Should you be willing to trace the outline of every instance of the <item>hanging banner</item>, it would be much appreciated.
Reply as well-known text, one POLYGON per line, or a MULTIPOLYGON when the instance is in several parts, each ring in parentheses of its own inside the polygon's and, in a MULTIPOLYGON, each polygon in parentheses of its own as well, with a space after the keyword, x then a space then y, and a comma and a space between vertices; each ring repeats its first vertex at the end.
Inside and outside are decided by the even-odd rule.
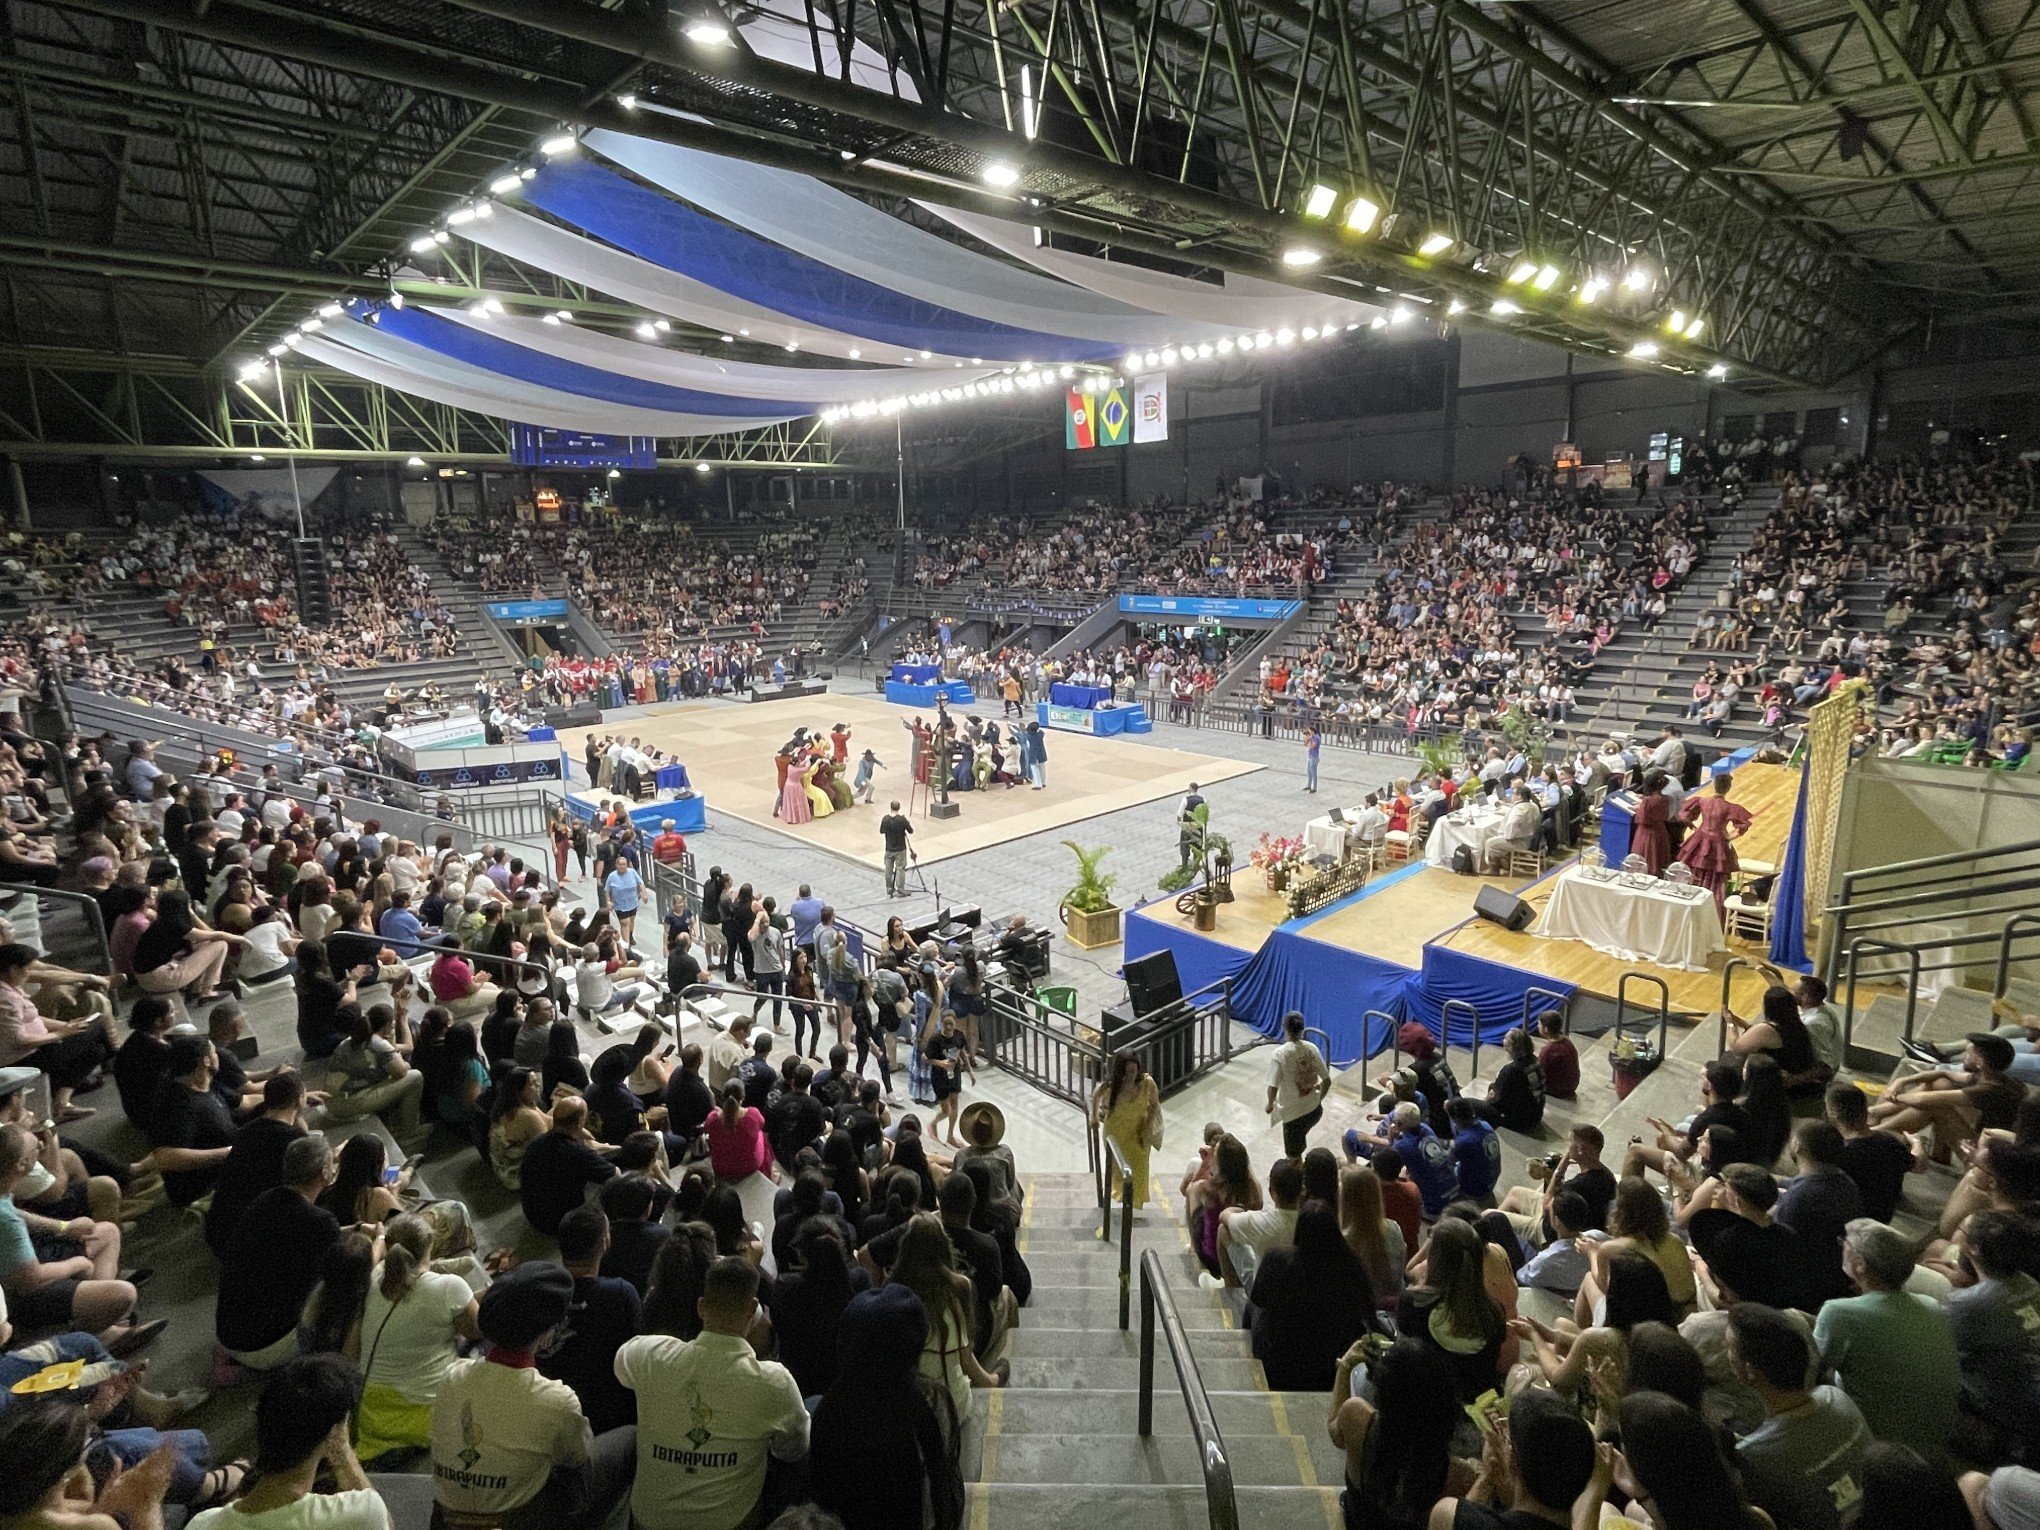
POLYGON ((1137 444, 1167 440, 1169 432, 1167 386, 1166 374, 1156 373, 1139 376, 1134 381, 1134 406, 1133 439, 1137 444))
POLYGON ((295 525, 300 495, 305 509, 311 509, 337 477, 338 467, 299 466, 294 483, 290 467, 226 470, 200 470, 196 475, 203 485, 201 492, 208 509, 221 514, 236 512, 256 516, 277 525, 295 525))
POLYGON ((1070 388, 1066 393, 1065 423, 1066 427, 1066 450, 1088 450, 1098 445, 1093 396, 1070 388))
POLYGON ((1131 414, 1125 390, 1120 387, 1113 387, 1100 396, 1095 412, 1097 424, 1098 444, 1102 446, 1119 446, 1127 444, 1131 431, 1131 414))

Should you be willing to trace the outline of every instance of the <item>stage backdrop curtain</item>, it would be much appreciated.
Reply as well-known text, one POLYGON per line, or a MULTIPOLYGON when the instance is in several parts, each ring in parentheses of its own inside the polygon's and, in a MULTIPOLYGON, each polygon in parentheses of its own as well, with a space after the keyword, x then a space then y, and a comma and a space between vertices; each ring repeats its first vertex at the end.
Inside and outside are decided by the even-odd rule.
POLYGON ((1215 340, 1230 332, 1210 323, 1175 320, 1002 261, 917 227, 806 175, 635 136, 597 129, 584 137, 586 146, 670 194, 812 260, 927 303, 1002 324, 1058 334, 1078 334, 1126 347, 1215 340))
POLYGON ((1448 1031, 1443 1005, 1450 999, 1471 1003, 1479 1013, 1482 1044, 1496 1044, 1509 1029, 1522 1023, 1526 992, 1535 987, 1571 996, 1575 985, 1435 944, 1425 946, 1421 970, 1411 977, 1405 996, 1406 1013, 1451 1046, 1468 1047, 1472 1040, 1471 1029, 1462 1013, 1453 1013, 1448 1031))
POLYGON ((863 332, 900 347, 940 348, 951 353, 1000 360, 1108 360, 1123 354, 1126 347, 1093 338, 1049 333, 996 323, 914 298, 834 269, 711 217, 592 162, 562 160, 545 165, 521 190, 527 204, 620 248, 678 270, 720 290, 809 322, 848 332, 863 332))
POLYGON ((1805 907, 1806 815, 1810 771, 1802 769, 1795 803, 1794 816, 1781 869, 1773 889, 1773 911, 1769 957, 1775 964, 1803 972, 1811 970, 1804 943, 1805 907))

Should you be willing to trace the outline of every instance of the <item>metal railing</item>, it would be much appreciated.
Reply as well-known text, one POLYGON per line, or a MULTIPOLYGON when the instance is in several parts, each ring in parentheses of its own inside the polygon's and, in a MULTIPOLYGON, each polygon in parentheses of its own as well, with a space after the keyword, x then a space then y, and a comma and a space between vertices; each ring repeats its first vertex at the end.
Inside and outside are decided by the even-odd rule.
POLYGON ((2040 914, 2022 913, 2007 921, 2001 932, 2001 942, 1992 991, 1994 997, 2002 997, 2006 992, 2009 980, 2013 943, 2020 938, 2019 932, 2022 927, 2031 927, 2034 937, 2040 937, 2040 914))
POLYGON ((1462 1013, 1470 1019, 1470 1047, 1469 1080, 1478 1077, 1481 1045, 1481 1018, 1477 1007, 1468 1001, 1459 999, 1446 999, 1441 1005, 1441 1038, 1449 1051, 1449 1024, 1453 1013, 1462 1013))
MULTIPOLYGON (((113 974, 108 935, 103 912, 96 898, 83 892, 0 880, 0 895, 17 894, 35 900, 37 929, 42 930, 41 906, 46 900, 60 907, 77 908, 82 912, 90 938, 90 949, 98 964, 94 971, 109 976, 113 974)), ((46 934, 39 944, 45 955, 49 954, 49 941, 46 934)), ((20 919, 9 916, 17 926, 17 938, 21 936, 20 919)))
POLYGON ((1777 986, 1788 986, 1783 973, 1770 963, 1758 958, 1737 955, 1731 957, 1723 967, 1717 1042, 1717 1057, 1727 1053, 1727 1034, 1733 978, 1736 971, 1743 969, 1759 969, 1777 986))
MULTIPOLYGON (((1972 920, 1993 915, 2030 913, 2040 906, 2040 839, 1914 859, 1842 872, 1839 895, 1823 910, 1822 975, 1833 990, 1856 936, 1872 933, 1903 946, 1905 929, 1954 916, 1972 920)), ((1957 944, 1958 940, 1944 937, 1921 942, 1923 950, 1957 944)))
POLYGON ((1536 1012, 1534 1000, 1546 1000, 1545 1011, 1556 1010, 1560 1017, 1561 1034, 1569 1032, 1571 1006, 1575 995, 1546 988, 1533 986, 1524 990, 1521 1025, 1525 1032, 1533 1037, 1536 1033, 1533 1022, 1536 1012))
POLYGON ((1158 1318, 1189 1417, 1204 1482, 1210 1530, 1238 1530, 1239 1518, 1233 1472, 1206 1388, 1156 1251, 1149 1249, 1140 1258, 1139 1433, 1145 1439, 1153 1434, 1155 1339, 1158 1318))
POLYGON ((1093 1091, 1106 1076, 1107 1052, 1101 1033, 1046 1005, 1033 995, 1000 984, 987 988, 987 1011, 980 1021, 978 1037, 998 1065, 1038 1089, 1081 1110, 1089 1111, 1093 1091))
POLYGON ((1124 1154, 1117 1143, 1106 1134, 1094 1112, 1090 1120, 1091 1155, 1094 1161, 1101 1222, 1098 1238, 1109 1245, 1112 1240, 1112 1203, 1110 1191, 1110 1170, 1117 1168, 1121 1187, 1118 1286, 1118 1325, 1122 1333, 1130 1328, 1135 1202, 1133 1176, 1124 1154))
POLYGON ((1666 1055, 1670 1009, 1669 987, 1665 980, 1655 975, 1631 969, 1624 972, 1618 981, 1618 988, 1614 1031, 1618 1039, 1623 1035, 1629 1006, 1628 989, 1632 982, 1654 985, 1659 990, 1658 1015, 1657 1056, 1661 1062, 1666 1055))

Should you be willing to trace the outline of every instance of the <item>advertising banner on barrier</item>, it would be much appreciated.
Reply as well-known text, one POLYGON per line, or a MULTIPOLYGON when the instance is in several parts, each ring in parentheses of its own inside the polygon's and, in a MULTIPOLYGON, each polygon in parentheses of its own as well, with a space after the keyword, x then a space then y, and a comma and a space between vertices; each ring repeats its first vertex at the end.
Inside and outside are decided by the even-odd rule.
POLYGON ((1094 733, 1096 720, 1091 709, 1045 703, 1039 703, 1040 721, 1050 727, 1087 733, 1094 733))
POLYGON ((530 625, 557 622, 565 619, 568 614, 569 604, 565 599, 485 602, 485 609, 490 619, 513 625, 530 625))
POLYGON ((1276 621, 1286 620, 1300 608, 1301 603, 1293 600, 1123 594, 1118 597, 1118 608, 1121 614, 1175 618, 1207 618, 1276 621))
POLYGON ((411 775, 411 782, 421 790, 441 791, 559 781, 563 779, 562 759, 555 753, 552 757, 521 760, 504 760, 491 763, 467 762, 414 770, 411 775))

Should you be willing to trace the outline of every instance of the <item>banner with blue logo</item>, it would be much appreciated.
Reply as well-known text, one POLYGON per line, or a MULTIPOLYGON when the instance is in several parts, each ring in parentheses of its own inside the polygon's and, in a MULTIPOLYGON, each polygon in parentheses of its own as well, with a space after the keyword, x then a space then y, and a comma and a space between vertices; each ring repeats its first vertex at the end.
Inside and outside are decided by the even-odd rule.
POLYGON ((1301 602, 1293 600, 1123 594, 1118 597, 1118 609, 1122 614, 1169 617, 1277 621, 1287 620, 1301 608, 1301 602))
POLYGON ((564 620, 568 616, 569 604, 565 599, 485 602, 485 609, 490 619, 515 625, 526 625, 564 620))
POLYGON ((421 790, 441 791, 552 782, 563 779, 561 760, 557 756, 550 758, 499 761, 494 763, 466 763, 413 770, 411 774, 412 783, 421 790))

